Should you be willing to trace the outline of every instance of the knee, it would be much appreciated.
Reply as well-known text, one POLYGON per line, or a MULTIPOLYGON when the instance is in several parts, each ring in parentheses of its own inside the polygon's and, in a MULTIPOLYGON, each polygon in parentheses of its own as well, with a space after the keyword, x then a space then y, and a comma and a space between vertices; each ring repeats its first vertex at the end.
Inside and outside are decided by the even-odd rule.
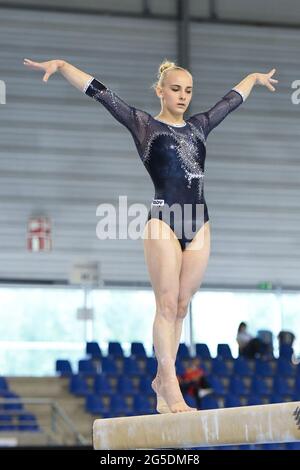
POLYGON ((192 296, 193 295, 182 295, 184 296, 180 296, 178 300, 177 311, 177 319, 183 319, 186 317, 188 310, 189 303, 192 296))
POLYGON ((177 314, 177 303, 178 305, 177 296, 173 293, 169 292, 160 296, 160 297, 157 302, 157 313, 161 315, 168 321, 173 322, 176 320, 177 314))

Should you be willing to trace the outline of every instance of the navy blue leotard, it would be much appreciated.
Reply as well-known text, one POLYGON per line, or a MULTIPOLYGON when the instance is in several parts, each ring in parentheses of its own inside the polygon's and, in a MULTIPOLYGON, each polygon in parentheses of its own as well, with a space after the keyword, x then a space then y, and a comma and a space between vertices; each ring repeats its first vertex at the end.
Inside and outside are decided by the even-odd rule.
POLYGON ((103 83, 92 77, 87 83, 84 89, 85 93, 99 102, 123 125, 130 131, 134 140, 138 153, 153 182, 155 190, 155 195, 148 214, 148 220, 152 218, 158 218, 168 224, 176 235, 183 251, 204 223, 208 221, 209 217, 203 190, 204 169, 206 153, 206 140, 209 134, 224 118, 244 101, 244 96, 236 90, 232 89, 208 111, 195 114, 188 119, 183 125, 170 125, 153 117, 148 113, 127 104, 114 92, 107 87, 103 83))

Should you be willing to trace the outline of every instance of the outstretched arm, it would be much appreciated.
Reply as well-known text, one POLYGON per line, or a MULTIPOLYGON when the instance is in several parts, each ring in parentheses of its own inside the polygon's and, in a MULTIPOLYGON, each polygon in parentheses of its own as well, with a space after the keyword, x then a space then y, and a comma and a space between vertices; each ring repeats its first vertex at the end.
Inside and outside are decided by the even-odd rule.
POLYGON ((53 60, 45 62, 35 62, 28 59, 24 59, 24 65, 36 70, 40 70, 44 72, 43 81, 47 82, 50 76, 56 72, 60 72, 68 81, 72 85, 92 98, 99 102, 111 113, 113 117, 126 127, 132 134, 138 147, 141 146, 145 138, 147 130, 149 118, 149 114, 132 106, 129 105, 124 101, 115 93, 91 75, 84 72, 63 60, 53 60))
POLYGON ((85 85, 92 77, 92 76, 84 72, 63 60, 52 60, 44 62, 35 62, 29 59, 24 59, 24 65, 32 69, 44 71, 43 81, 47 82, 50 76, 56 72, 60 72, 69 82, 72 85, 81 91, 84 91, 85 85))
POLYGON ((265 74, 259 73, 252 73, 247 76, 239 83, 232 89, 235 90, 241 94, 244 101, 248 97, 254 85, 261 85, 266 86, 269 90, 274 92, 276 90, 272 84, 278 83, 278 80, 271 78, 277 69, 273 68, 270 72, 265 74))
POLYGON ((220 100, 211 108, 205 112, 199 113, 194 115, 189 119, 192 121, 201 128, 205 138, 207 138, 210 132, 223 121, 226 116, 242 104, 249 95, 254 85, 258 84, 266 86, 270 91, 276 91, 272 84, 273 83, 278 83, 278 80, 272 79, 271 76, 275 73, 275 69, 272 69, 268 74, 254 73, 247 76, 238 84, 234 87, 220 100))

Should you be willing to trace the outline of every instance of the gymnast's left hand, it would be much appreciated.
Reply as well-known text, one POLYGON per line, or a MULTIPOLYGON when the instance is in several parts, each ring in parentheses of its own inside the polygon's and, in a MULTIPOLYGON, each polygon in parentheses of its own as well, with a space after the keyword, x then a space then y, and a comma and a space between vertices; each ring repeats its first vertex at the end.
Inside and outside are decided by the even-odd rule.
POLYGON ((261 73, 256 73, 256 80, 255 84, 257 84, 265 86, 271 91, 275 91, 275 89, 273 85, 272 84, 278 83, 278 80, 271 78, 274 74, 276 70, 274 67, 270 72, 265 74, 261 73))

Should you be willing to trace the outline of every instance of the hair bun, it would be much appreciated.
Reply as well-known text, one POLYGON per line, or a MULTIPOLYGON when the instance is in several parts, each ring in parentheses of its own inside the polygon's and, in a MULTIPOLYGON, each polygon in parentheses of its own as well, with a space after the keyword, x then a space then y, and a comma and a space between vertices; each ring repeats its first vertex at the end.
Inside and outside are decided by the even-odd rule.
POLYGON ((151 88, 156 89, 158 85, 159 86, 163 86, 163 84, 167 70, 182 70, 190 74, 191 75, 189 71, 186 69, 177 65, 176 63, 165 58, 158 68, 157 79, 157 81, 151 85, 151 88))
POLYGON ((168 69, 171 68, 175 67, 177 65, 173 62, 171 62, 167 60, 165 60, 159 67, 159 74, 158 74, 159 76, 162 75, 163 72, 168 69))

